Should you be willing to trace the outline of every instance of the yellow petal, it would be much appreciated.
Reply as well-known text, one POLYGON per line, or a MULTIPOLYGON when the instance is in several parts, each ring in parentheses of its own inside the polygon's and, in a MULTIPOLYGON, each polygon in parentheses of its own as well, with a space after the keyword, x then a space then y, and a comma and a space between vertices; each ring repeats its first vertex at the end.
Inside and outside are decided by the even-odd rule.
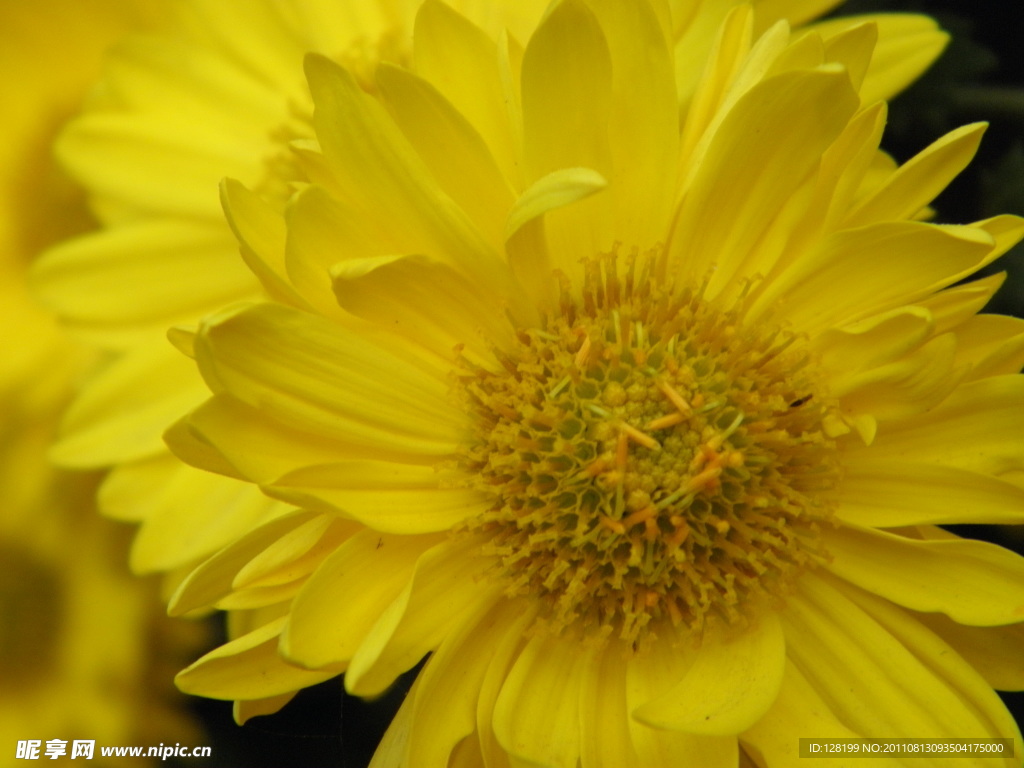
POLYGON ((393 241, 392 253, 421 253, 450 262, 488 287, 496 285, 504 273, 496 251, 484 241, 467 216, 434 182, 429 171, 378 101, 363 92, 350 74, 326 58, 310 55, 306 61, 306 69, 316 106, 314 121, 326 160, 334 172, 333 191, 344 200, 354 216, 361 218, 372 231, 393 241), (403 221, 401 227, 394 227, 395 220, 403 221))
POLYGON ((240 252, 246 264, 274 300, 301 308, 307 308, 307 303, 289 282, 285 262, 286 232, 284 220, 268 203, 234 179, 225 179, 221 184, 221 200, 228 222, 240 245, 240 252))
POLYGON ((469 121, 484 140, 506 179, 517 185, 523 170, 518 167, 521 155, 510 124, 510 96, 500 70, 498 47, 488 35, 443 3, 430 0, 422 5, 416 17, 414 36, 414 55, 416 71, 438 89, 457 110, 469 121))
POLYGON ((256 526, 287 511, 286 506, 263 495, 254 486, 188 467, 170 455, 164 454, 145 461, 120 465, 108 476, 99 493, 100 508, 123 519, 127 514, 144 521, 132 545, 131 566, 136 573, 171 570, 211 554, 256 526))
POLYGON ((213 397, 165 433, 166 443, 179 458, 203 469, 265 485, 298 468, 335 462, 347 458, 366 454, 337 441, 290 428, 228 395, 221 394, 213 397))
POLYGON ((282 618, 215 649, 178 674, 175 681, 179 688, 186 693, 218 699, 262 699, 287 693, 316 684, 333 677, 344 669, 340 666, 324 670, 310 671, 289 664, 281 659, 277 651, 278 637, 286 619, 282 618))
POLYGON ((154 340, 151 344, 140 345, 103 368, 88 381, 84 390, 66 412, 60 437, 52 449, 52 457, 57 463, 76 468, 95 467, 148 457, 164 451, 162 435, 167 426, 200 402, 209 393, 195 374, 193 363, 168 344, 154 340))
MULTIPOLYGON (((779 696, 767 714, 742 736, 742 746, 758 756, 762 765, 799 765, 799 740, 813 733, 815 738, 859 738, 862 734, 852 731, 840 721, 792 662, 788 662, 779 696)), ((859 761, 849 756, 829 756, 815 757, 814 763, 830 768, 855 768, 859 761)), ((900 768, 901 762, 879 755, 871 760, 884 768, 900 768)))
POLYGON ((256 284, 238 260, 232 240, 220 225, 168 219, 151 219, 65 241, 47 252, 35 265, 32 279, 43 301, 71 322, 97 334, 110 330, 113 337, 97 336, 101 343, 118 345, 121 339, 134 340, 147 330, 162 332, 167 326, 253 294, 256 284))
POLYGON ((1018 318, 994 315, 980 315, 971 318, 957 328, 958 354, 957 362, 969 366, 968 380, 1019 373, 1024 365, 1024 321, 1018 318))
POLYGON ((484 676, 491 662, 496 648, 509 632, 522 633, 522 622, 517 615, 510 612, 508 602, 494 594, 495 599, 480 601, 471 613, 460 615, 459 624, 438 648, 420 674, 411 704, 413 715, 406 753, 406 762, 411 765, 447 765, 449 756, 458 740, 476 731, 477 701, 484 676), (447 702, 443 708, 436 705, 439 701, 447 702))
POLYGON ((484 765, 488 768, 510 768, 514 758, 501 746, 495 733, 494 716, 496 703, 507 678, 527 642, 529 625, 535 620, 539 605, 533 600, 520 599, 508 601, 505 606, 509 630, 494 645, 491 661, 485 673, 477 704, 477 729, 484 765))
POLYGON ((1006 472, 1024 469, 1024 462, 1020 454, 1020 437, 1024 432, 1024 410, 1020 406, 1024 392, 1024 379, 1018 376, 1001 376, 967 383, 958 388, 942 403, 928 413, 917 415, 889 424, 871 447, 873 460, 902 464, 909 455, 918 463, 929 463, 997 476, 1006 472))
POLYGON ((785 645, 782 630, 774 613, 764 613, 756 624, 734 640, 724 642, 706 639, 696 654, 694 662, 683 678, 667 693, 640 706, 633 713, 637 719, 653 727, 683 731, 689 733, 722 736, 738 734, 753 724, 771 705, 778 693, 784 669, 785 645))
POLYGON ((169 612, 173 615, 180 615, 212 605, 233 591, 236 576, 250 561, 277 541, 317 519, 317 514, 305 511, 292 511, 262 525, 241 537, 193 570, 177 589, 169 601, 169 612))
POLYGON ((983 123, 975 123, 957 129, 947 134, 901 166, 882 187, 857 205, 842 222, 842 227, 851 229, 885 221, 911 218, 934 199, 973 159, 987 125, 983 123))
POLYGON ((841 519, 854 525, 887 528, 925 524, 985 523, 1024 524, 1024 488, 980 473, 954 467, 903 460, 896 462, 872 456, 876 445, 862 454, 858 453, 847 462, 843 482, 829 496, 837 502, 837 514, 841 519))
MULTIPOLYGON (((974 733, 984 737, 1014 738, 1019 743, 1021 736, 1016 723, 997 694, 975 669, 958 656, 942 639, 930 631, 907 612, 886 601, 847 586, 843 591, 919 661, 924 669, 938 682, 954 694, 956 704, 965 708, 960 725, 954 725, 952 732, 962 738, 964 733, 974 733)), ((997 759, 995 764, 1010 767, 1020 763, 1012 755, 1001 760, 997 759)), ((975 758, 978 768, 992 764, 993 757, 975 758)), ((948 761, 950 766, 961 764, 961 758, 948 761)), ((941 702, 936 700, 936 710, 941 709, 941 702)))
POLYGON ((293 471, 263 488, 268 494, 306 508, 336 514, 359 521, 379 531, 408 534, 414 534, 444 531, 485 511, 494 501, 473 489, 445 486, 435 467, 382 461, 357 460, 322 465, 293 471))
POLYGON ((330 270, 341 259, 358 259, 400 252, 401 244, 396 239, 374 230, 366 216, 335 198, 326 190, 312 185, 299 192, 292 200, 287 211, 287 233, 285 247, 285 264, 288 278, 295 291, 322 315, 341 318, 331 288, 330 270))
POLYGON ((1024 661, 1019 650, 1024 646, 1024 622, 998 627, 972 627, 959 624, 941 614, 914 614, 917 619, 927 626, 960 654, 996 690, 1024 691, 1024 661))
POLYGON ((1006 273, 998 273, 964 284, 948 288, 919 302, 919 306, 927 310, 935 321, 935 333, 943 333, 956 327, 981 310, 1000 287, 1006 279, 1006 273))
POLYGON ((832 559, 827 567, 830 571, 870 592, 883 596, 898 604, 921 612, 942 612, 962 624, 989 626, 1024 621, 1024 557, 991 543, 966 539, 918 541, 876 530, 848 526, 824 533, 823 540, 832 559))
MULTIPOLYGON (((715 267, 710 290, 716 291, 729 284, 742 269, 756 259, 758 242, 798 186, 818 164, 822 153, 838 135, 857 108, 857 100, 843 71, 821 71, 784 73, 756 85, 737 101, 711 136, 705 153, 697 150, 700 160, 686 184, 684 201, 670 236, 669 253, 685 277, 699 283, 715 267), (751 131, 763 136, 773 136, 772 142, 750 141, 751 131)), ((764 265, 757 264, 751 271, 764 271, 764 265)))
POLYGON ((377 69, 377 81, 384 99, 396 122, 432 173, 441 189, 463 208, 486 239, 493 243, 500 240, 505 213, 513 201, 513 190, 500 171, 489 149, 479 134, 472 126, 432 84, 404 70, 386 64, 377 69))
POLYGON ((314 669, 349 662, 385 607, 401 593, 411 575, 418 556, 439 541, 437 536, 395 536, 366 530, 350 538, 323 562, 294 599, 289 620, 281 638, 281 653, 289 660, 306 668, 314 669))
POLYGON ((588 5, 604 32, 611 62, 612 82, 611 106, 607 125, 611 164, 615 174, 607 203, 614 218, 614 239, 647 247, 663 241, 665 224, 670 214, 677 180, 668 171, 677 159, 679 135, 673 64, 669 43, 671 31, 662 27, 663 21, 649 0, 624 3, 617 0, 588 0, 588 5))
POLYGON ((932 334, 934 325, 931 313, 918 305, 898 308, 837 329, 829 329, 811 340, 811 344, 820 357, 821 365, 830 372, 830 387, 844 390, 843 377, 893 361, 913 351, 932 334))
POLYGON ((88 179, 91 193, 97 197, 131 201, 131 207, 144 212, 198 219, 213 224, 221 217, 216 185, 224 175, 256 181, 262 168, 259 161, 270 145, 269 136, 258 136, 256 141, 246 141, 242 137, 181 115, 134 113, 129 121, 117 112, 97 111, 87 113, 74 122, 62 136, 58 149, 59 157, 78 179, 88 179))
POLYGON ((809 254, 774 279, 767 281, 752 310, 755 316, 780 302, 784 302, 786 318, 798 329, 819 330, 854 322, 915 301, 969 274, 986 263, 993 248, 993 240, 985 230, 969 227, 940 227, 914 222, 887 222, 859 229, 838 232, 825 239, 815 253, 809 254))
MULTIPOLYGON (((927 738, 948 737, 971 738, 996 736, 977 717, 962 697, 961 687, 950 685, 931 668, 932 658, 927 663, 911 648, 844 593, 856 589, 848 585, 843 592, 824 578, 815 574, 806 574, 800 581, 800 595, 790 597, 783 618, 789 657, 837 717, 853 731, 877 737, 906 737, 927 738)), ((945 662, 953 666, 955 654, 949 653, 945 662)))
POLYGON ((966 368, 954 369, 958 341, 953 334, 945 334, 929 341, 920 348, 898 360, 845 377, 835 388, 834 395, 839 397, 844 414, 870 414, 878 420, 893 419, 927 411, 943 399, 955 388, 966 372, 966 368))
POLYGON ((575 765, 580 757, 579 701, 581 689, 582 661, 576 643, 544 633, 531 637, 506 677, 495 705, 493 717, 494 732, 502 747, 513 755, 536 765, 552 768, 575 765))
POLYGON ((233 705, 233 716, 236 724, 243 725, 253 717, 276 713, 289 702, 293 699, 297 691, 294 691, 271 697, 246 701, 235 701, 233 705))
POLYGON ((853 25, 867 21, 877 25, 879 38, 867 73, 860 90, 863 103, 870 104, 879 100, 890 100, 914 81, 937 59, 949 42, 949 35, 940 29, 934 19, 923 15, 893 13, 841 18, 815 24, 813 28, 827 38, 853 25))
POLYGON ((345 681, 346 688, 355 695, 374 696, 383 693, 399 675, 410 669, 429 652, 436 649, 450 632, 456 631, 467 615, 473 615, 484 606, 493 605, 499 590, 482 578, 482 573, 492 562, 479 554, 481 543, 470 536, 442 543, 426 552, 417 560, 414 572, 402 592, 381 614, 378 620, 367 634, 350 662, 345 681))
POLYGON ((563 207, 572 205, 604 189, 608 182, 595 171, 584 168, 568 168, 549 173, 536 181, 518 198, 509 213, 506 223, 506 252, 513 271, 532 296, 536 306, 540 308, 554 308, 555 300, 551 276, 552 263, 544 223, 545 214, 563 207))
MULTIPOLYGON (((532 37, 524 55, 522 77, 523 136, 527 184, 531 184, 551 173, 569 168, 588 168, 611 180, 611 154, 608 131, 612 92, 611 62, 607 44, 598 21, 582 0, 568 0, 555 6, 532 37)), ((553 265, 572 277, 579 272, 579 258, 592 256, 611 246, 609 204, 599 196, 548 213, 545 222, 553 265)))
POLYGON ((350 259, 337 264, 331 271, 334 291, 339 305, 346 310, 405 337, 449 362, 465 347, 464 353, 475 363, 492 368, 496 365, 492 351, 495 345, 503 349, 511 348, 513 331, 499 297, 491 296, 447 265, 419 256, 386 256, 372 259, 350 259))
MULTIPOLYGON (((731 768, 737 764, 738 745, 736 737, 707 736, 653 728, 633 717, 628 720, 633 747, 639 758, 638 765, 680 765, 684 768, 731 768)), ((642 654, 637 655, 627 661, 626 679, 627 709, 633 712, 646 703, 664 696, 679 684, 693 664, 696 656, 692 639, 670 627, 659 628, 659 638, 642 654)))
POLYGON ((444 455, 461 439, 462 418, 450 401, 442 371, 430 377, 393 353, 326 319, 277 305, 264 304, 238 310, 229 310, 205 320, 196 343, 197 363, 214 391, 228 390, 236 397, 290 426, 362 449, 444 455))
POLYGON ((580 764, 586 768, 619 768, 640 763, 632 744, 630 729, 630 717, 627 705, 626 666, 621 655, 622 648, 614 643, 604 647, 583 649, 584 667, 582 671, 579 706, 580 710, 581 746, 580 764))

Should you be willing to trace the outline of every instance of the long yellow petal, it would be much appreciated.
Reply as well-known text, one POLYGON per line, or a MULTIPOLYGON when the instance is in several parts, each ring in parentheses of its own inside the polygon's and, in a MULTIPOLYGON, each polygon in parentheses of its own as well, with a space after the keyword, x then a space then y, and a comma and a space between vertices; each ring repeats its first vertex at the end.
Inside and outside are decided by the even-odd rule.
POLYGON ((397 536, 366 530, 353 536, 327 558, 306 583, 293 602, 287 625, 282 633, 280 650, 285 659, 309 669, 316 669, 349 662, 386 606, 401 593, 411 575, 418 556, 439 541, 438 536, 397 536))
POLYGON ((831 558, 827 568, 836 575, 874 594, 880 595, 900 605, 922 612, 941 612, 963 624, 989 626, 1024 621, 1024 557, 993 544, 967 539, 935 540, 914 540, 881 531, 847 525, 837 530, 823 533, 823 540, 831 558))

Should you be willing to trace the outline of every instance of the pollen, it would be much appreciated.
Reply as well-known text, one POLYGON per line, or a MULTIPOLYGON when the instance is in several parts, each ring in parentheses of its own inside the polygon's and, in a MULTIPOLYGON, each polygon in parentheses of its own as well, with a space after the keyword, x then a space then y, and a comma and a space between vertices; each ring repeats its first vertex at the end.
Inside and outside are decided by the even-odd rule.
POLYGON ((766 601, 783 596, 792 578, 824 558, 819 532, 832 523, 832 512, 821 496, 836 483, 835 446, 821 426, 834 409, 800 340, 782 328, 745 323, 743 302, 724 308, 705 298, 702 290, 681 289, 653 276, 655 258, 634 255, 622 260, 614 252, 588 262, 579 295, 573 295, 563 275, 560 312, 539 328, 520 331, 516 347, 497 372, 461 364, 457 385, 477 428, 460 456, 459 468, 470 484, 494 499, 488 511, 465 526, 484 539, 511 596, 533 595, 543 604, 542 621, 558 633, 568 628, 601 638, 616 636, 638 647, 666 621, 699 637, 710 625, 748 623, 766 601))

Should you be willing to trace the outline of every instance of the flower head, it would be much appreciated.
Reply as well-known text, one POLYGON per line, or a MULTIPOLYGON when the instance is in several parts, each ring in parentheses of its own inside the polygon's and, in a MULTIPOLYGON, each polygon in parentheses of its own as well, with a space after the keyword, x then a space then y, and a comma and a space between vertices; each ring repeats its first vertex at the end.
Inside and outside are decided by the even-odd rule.
POLYGON ((958 538, 934 526, 946 522, 1019 522, 1021 323, 976 315, 999 278, 955 286, 1022 238, 1024 224, 1008 215, 964 226, 925 224, 930 201, 974 154, 983 126, 955 130, 900 167, 878 150, 886 107, 862 98, 878 28, 870 22, 795 34, 783 21, 754 36, 754 11, 742 5, 725 14, 702 77, 682 103, 672 25, 657 3, 566 0, 551 8, 523 49, 509 36, 494 39, 440 2, 426 2, 416 20, 412 69, 384 63, 369 91, 354 73, 319 55, 306 58, 316 141, 296 144, 296 159, 309 180, 282 213, 236 181, 222 187, 226 210, 246 259, 274 301, 223 309, 182 339, 214 395, 167 434, 174 452, 192 464, 256 483, 271 497, 304 508, 252 531, 199 567, 171 602, 177 612, 211 604, 239 611, 239 637, 183 672, 178 682, 191 692, 249 701, 242 713, 267 711, 298 687, 344 670, 348 690, 372 697, 433 651, 380 754, 400 764, 504 764, 509 756, 542 765, 735 765, 740 750, 758 766, 792 761, 799 735, 1008 736, 1018 732, 989 685, 1021 685, 1019 663, 998 679, 966 661, 1018 634, 1024 560, 998 547, 958 538))

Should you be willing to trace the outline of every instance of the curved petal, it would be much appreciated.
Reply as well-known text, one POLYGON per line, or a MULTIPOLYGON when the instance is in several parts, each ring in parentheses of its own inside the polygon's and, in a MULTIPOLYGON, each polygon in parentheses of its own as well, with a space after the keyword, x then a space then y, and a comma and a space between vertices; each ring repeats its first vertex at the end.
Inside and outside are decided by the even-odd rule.
POLYGON ((62 242, 39 259, 33 267, 32 282, 42 301, 106 346, 119 346, 119 340, 137 338, 146 331, 161 332, 168 326, 253 295, 258 286, 242 264, 238 263, 235 243, 220 222, 212 223, 163 218, 149 218, 62 242))
POLYGON ((885 222, 858 229, 837 232, 824 239, 815 253, 809 253, 779 275, 766 281, 764 289, 758 296, 750 316, 755 318, 782 302, 785 306, 785 317, 795 327, 812 333, 858 321, 923 298, 983 266, 994 249, 994 238, 981 228, 962 226, 938 226, 914 222, 885 222))
POLYGON ((515 185, 523 171, 518 166, 521 155, 510 122, 508 98, 500 69, 498 47, 488 35, 444 3, 429 0, 422 4, 416 17, 414 35, 414 58, 416 71, 438 89, 459 112, 464 115, 484 139, 506 178, 515 185))
MULTIPOLYGON (((1018 727, 1005 705, 980 674, 941 639, 904 610, 872 595, 840 583, 837 587, 912 653, 932 676, 955 695, 956 699, 968 712, 955 732, 958 737, 972 732, 985 737, 1013 738, 1019 743, 1021 736, 1018 727)), ((1018 765, 1020 761, 1011 756, 997 762, 1005 766, 1018 765)), ((990 764, 991 757, 977 760, 979 767, 990 764)), ((952 765, 962 764, 957 759, 952 765)))
POLYGON ((888 423, 869 449, 858 449, 857 453, 870 450, 870 460, 877 462, 890 461, 895 466, 905 462, 908 456, 918 463, 949 467, 996 476, 1009 472, 1024 469, 1024 461, 1020 449, 1020 437, 1024 432, 1024 410, 1020 405, 1024 396, 1024 378, 1014 375, 996 377, 970 382, 959 387, 943 402, 929 412, 888 423))
POLYGON ((766 612, 757 618, 756 623, 735 639, 725 642, 705 639, 684 677, 662 696, 655 698, 634 710, 633 717, 653 727, 683 731, 688 733, 723 736, 739 734, 758 720, 771 705, 778 693, 785 665, 785 642, 780 624, 774 613, 766 612))
POLYGON ((549 308, 555 306, 554 289, 551 278, 552 260, 544 224, 546 215, 550 212, 576 203, 604 189, 608 183, 598 172, 585 168, 568 168, 554 171, 537 180, 521 194, 509 212, 506 224, 506 251, 511 268, 530 294, 538 307, 549 308))
POLYGON ((493 719, 494 732, 501 746, 513 755, 531 763, 552 768, 575 765, 580 755, 579 704, 583 666, 577 643, 545 633, 531 636, 506 677, 495 703, 493 719))
POLYGON ((221 646, 203 657, 178 674, 175 681, 179 688, 186 693, 218 699, 261 699, 287 693, 322 682, 344 671, 343 666, 311 671, 294 666, 281 659, 278 653, 278 637, 286 619, 282 618, 275 621, 221 646))
POLYGON ((922 659, 914 648, 906 645, 903 637, 896 636, 825 578, 809 572, 800 580, 800 594, 790 597, 782 616, 789 657, 841 722, 854 731, 875 737, 958 738, 992 737, 997 735, 964 698, 962 689, 937 676, 932 664, 962 664, 949 649, 944 657, 922 659))
POLYGON ((322 56, 311 55, 306 58, 306 72, 315 103, 314 122, 325 159, 332 170, 334 190, 352 212, 384 239, 393 243, 391 253, 420 253, 448 260, 463 272, 476 278, 489 287, 493 287, 504 273, 496 251, 484 240, 469 218, 434 182, 427 168, 379 102, 364 92, 346 70, 322 56), (403 222, 401 227, 394 227, 395 220, 403 222))
POLYGON ((1024 488, 980 473, 954 467, 905 461, 897 463, 881 458, 874 460, 869 451, 853 460, 847 461, 843 481, 829 496, 837 502, 837 515, 839 519, 857 526, 888 528, 927 524, 983 523, 988 524, 1024 524, 1024 488))
MULTIPOLYGON (((813 733, 813 738, 858 738, 864 735, 853 731, 840 721, 796 667, 790 661, 786 667, 783 683, 778 698, 766 715, 741 737, 742 746, 758 755, 760 765, 799 765, 799 740, 813 733)), ((851 768, 850 756, 834 757, 815 757, 814 763, 830 768, 851 768)), ((902 762, 880 755, 873 758, 872 763, 884 768, 901 768, 902 762)))
POLYGON ((483 574, 492 561, 480 555, 480 541, 467 536, 441 543, 421 554, 402 592, 383 610, 351 659, 345 681, 346 688, 355 695, 374 696, 384 692, 399 675, 412 668, 429 652, 436 649, 448 634, 483 604, 492 605, 496 598, 496 591, 483 574))
POLYGON ((233 591, 237 575, 261 553, 278 546, 281 541, 287 542, 296 531, 307 529, 311 524, 322 526, 328 522, 328 518, 309 512, 296 510, 262 525, 241 537, 193 570, 177 588, 169 600, 168 611, 171 615, 181 615, 214 605, 233 591))
POLYGON ((293 602, 288 622, 281 636, 281 652, 285 658, 308 669, 316 669, 348 662, 356 652, 386 606, 401 593, 412 573, 418 557, 440 539, 436 536, 397 536, 366 530, 351 537, 323 562, 306 583, 293 602))
POLYGON ((582 649, 583 661, 579 704, 580 714, 581 744, 580 765, 584 768, 615 768, 641 764, 633 746, 627 696, 626 675, 627 665, 623 657, 624 646, 614 643, 582 649))
POLYGON ((286 425, 362 449, 392 451, 397 454, 448 455, 462 435, 464 417, 451 405, 442 370, 433 378, 392 352, 331 321, 280 305, 263 304, 237 310, 228 310, 205 320, 196 341, 196 360, 206 380, 215 392, 226 391, 286 425))
POLYGON ((495 650, 507 633, 522 631, 518 615, 510 612, 508 603, 495 592, 492 600, 479 601, 472 611, 459 615, 460 625, 442 643, 419 675, 414 691, 409 694, 412 716, 405 761, 411 764, 447 766, 449 757, 458 740, 475 732, 478 700, 484 676, 492 660, 495 650))
POLYGON ((348 461, 296 470, 264 488, 268 494, 299 506, 337 514, 359 521, 379 531, 393 533, 416 534, 447 530, 489 508, 493 502, 478 491, 469 488, 445 487, 444 480, 434 467, 381 461, 348 461))
POLYGON ((964 624, 989 626, 1024 621, 1024 557, 991 543, 965 539, 937 540, 915 540, 880 531, 846 525, 837 531, 824 531, 823 540, 832 559, 826 567, 836 575, 872 593, 880 595, 898 604, 921 612, 941 612, 964 624))
POLYGON ((932 201, 970 162, 976 153, 987 124, 977 123, 961 127, 945 135, 905 163, 878 189, 851 210, 840 226, 845 229, 852 229, 880 222, 912 218, 932 201))
POLYGON ((934 19, 924 15, 891 13, 893 14, 876 14, 860 17, 846 17, 816 24, 812 27, 828 38, 836 31, 867 21, 878 25, 879 37, 867 74, 861 87, 862 104, 870 104, 879 100, 888 100, 902 91, 922 74, 941 53, 949 42, 949 34, 938 28, 934 19))
POLYGON ((195 374, 193 363, 168 344, 156 342, 137 346, 101 369, 86 385, 83 391, 65 413, 60 436, 53 447, 51 457, 56 463, 75 468, 88 468, 145 458, 164 452, 162 434, 169 425, 203 400, 208 393, 202 382, 195 374))
POLYGON ((1009 691, 1024 691, 1024 657, 1020 654, 1024 645, 1024 622, 998 627, 972 627, 959 624, 941 614, 914 614, 916 619, 926 625, 952 647, 995 689, 1009 691))
MULTIPOLYGON (((611 181, 612 171, 608 129, 612 99, 612 74, 609 50, 598 19, 582 0, 568 0, 555 6, 532 36, 524 54, 522 69, 522 94, 524 159, 527 183, 531 184, 552 172, 570 168, 589 168, 611 181)), ((579 259, 593 256, 611 246, 609 203, 603 194, 548 213, 545 223, 553 266, 573 277, 579 273, 579 259)))
POLYGON ((211 554, 254 527, 286 512, 288 506, 268 498, 253 486, 189 467, 171 456, 165 454, 150 460, 117 466, 108 476, 99 490, 99 503, 104 512, 119 517, 128 512, 143 523, 132 545, 131 566, 136 573, 172 570, 211 554))
POLYGON ((788 72, 760 82, 741 97, 713 131, 708 131, 705 151, 699 144, 684 189, 685 196, 671 232, 669 244, 670 258, 686 278, 697 283, 707 278, 714 266, 710 289, 715 294, 733 282, 742 268, 752 273, 766 270, 757 257, 760 238, 781 212, 790 196, 818 166, 822 154, 836 138, 857 109, 857 99, 844 72, 838 69, 788 72), (751 132, 773 138, 770 142, 750 141, 751 132))
POLYGON ((331 270, 334 294, 340 306, 350 312, 399 334, 450 362, 462 351, 475 363, 494 369, 493 347, 508 349, 512 344, 513 329, 506 315, 501 298, 485 292, 447 265, 419 256, 386 256, 377 258, 351 259, 336 264, 331 270))
MULTIPOLYGON (((499 169, 492 154, 480 135, 463 115, 429 82, 407 71, 384 63, 377 69, 377 83, 385 102, 399 127, 432 173, 438 184, 469 216, 489 243, 500 242, 505 215, 513 200, 512 188, 499 169)), ((495 55, 492 67, 498 62, 495 55)))

